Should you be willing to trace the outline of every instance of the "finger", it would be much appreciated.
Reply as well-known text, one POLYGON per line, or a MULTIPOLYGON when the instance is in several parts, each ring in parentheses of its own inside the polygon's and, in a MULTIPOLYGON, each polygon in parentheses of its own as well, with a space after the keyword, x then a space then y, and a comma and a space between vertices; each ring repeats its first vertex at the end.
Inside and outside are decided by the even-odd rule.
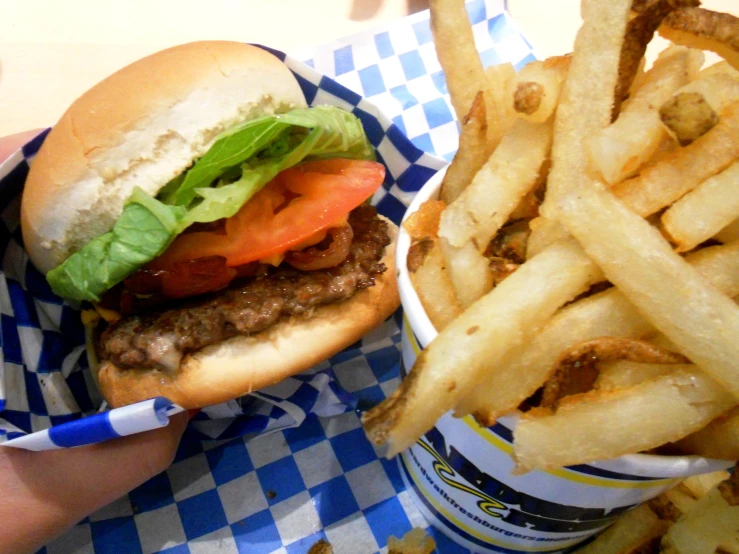
POLYGON ((4 500, 0 507, 0 521, 13 522, 9 529, 0 527, 0 544, 10 544, 5 540, 23 541, 20 552, 37 549, 64 530, 98 509, 108 504, 167 468, 171 464, 181 437, 187 424, 187 414, 181 413, 171 418, 168 426, 152 431, 129 436, 100 444, 65 450, 34 452, 0 447, 0 488, 4 500))

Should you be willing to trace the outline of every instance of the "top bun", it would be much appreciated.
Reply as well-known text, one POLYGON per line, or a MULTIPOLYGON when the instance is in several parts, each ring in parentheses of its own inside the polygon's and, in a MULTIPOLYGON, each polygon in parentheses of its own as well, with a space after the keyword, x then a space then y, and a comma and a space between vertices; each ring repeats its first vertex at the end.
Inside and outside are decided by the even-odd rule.
POLYGON ((73 103, 50 133, 32 164, 23 195, 21 211, 22 232, 26 249, 36 268, 45 273, 59 265, 93 238, 110 230, 122 212, 125 201, 137 186, 153 196, 174 177, 207 152, 219 134, 235 124, 258 117, 306 106, 305 99, 292 73, 278 58, 259 48, 237 42, 209 41, 184 44, 151 55, 125 67, 94 86, 73 103))

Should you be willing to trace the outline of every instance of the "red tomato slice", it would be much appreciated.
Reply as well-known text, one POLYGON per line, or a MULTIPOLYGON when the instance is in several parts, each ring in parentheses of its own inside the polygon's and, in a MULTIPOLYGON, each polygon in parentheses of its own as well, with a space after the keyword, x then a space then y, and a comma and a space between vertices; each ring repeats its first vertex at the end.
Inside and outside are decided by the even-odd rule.
POLYGON ((281 254, 294 247, 306 244, 311 237, 331 227, 376 191, 384 181, 385 169, 381 163, 337 158, 305 163, 282 172, 242 207, 240 211, 226 221, 225 233, 196 232, 180 235, 162 256, 151 262, 150 267, 161 269, 172 267, 175 263, 210 256, 224 256, 231 267, 281 254))

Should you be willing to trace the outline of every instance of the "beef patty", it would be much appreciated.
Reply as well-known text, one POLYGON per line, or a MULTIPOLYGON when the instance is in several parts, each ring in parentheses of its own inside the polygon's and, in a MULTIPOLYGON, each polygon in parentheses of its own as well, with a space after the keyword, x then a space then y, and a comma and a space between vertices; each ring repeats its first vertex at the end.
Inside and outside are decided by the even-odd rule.
POLYGON ((175 308, 127 316, 110 326, 102 333, 99 347, 100 357, 122 368, 142 368, 177 369, 182 357, 186 354, 238 335, 247 335, 263 331, 283 317, 306 317, 315 307, 348 299, 360 290, 373 286, 375 277, 387 269, 381 261, 384 249, 390 242, 387 223, 378 217, 374 208, 369 206, 361 206, 350 212, 349 221, 353 231, 353 239, 348 256, 341 264, 327 269, 303 272, 284 264, 259 277, 235 281, 227 288, 204 297, 189 300, 175 308))

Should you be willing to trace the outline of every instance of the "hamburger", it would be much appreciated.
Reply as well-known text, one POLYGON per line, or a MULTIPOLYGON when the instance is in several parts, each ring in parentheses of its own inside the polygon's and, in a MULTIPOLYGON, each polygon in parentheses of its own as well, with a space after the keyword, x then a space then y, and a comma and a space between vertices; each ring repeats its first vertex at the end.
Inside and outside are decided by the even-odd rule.
POLYGON ((312 367, 360 339, 400 305, 392 263, 396 226, 378 215, 367 202, 384 181, 385 167, 378 163, 358 118, 332 105, 309 108, 294 75, 279 59, 262 49, 240 43, 215 41, 185 44, 145 57, 103 80, 76 100, 49 134, 32 165, 22 197, 21 224, 26 252, 57 295, 81 306, 88 337, 89 359, 103 396, 113 408, 161 395, 186 408, 202 407, 236 398, 312 367))

